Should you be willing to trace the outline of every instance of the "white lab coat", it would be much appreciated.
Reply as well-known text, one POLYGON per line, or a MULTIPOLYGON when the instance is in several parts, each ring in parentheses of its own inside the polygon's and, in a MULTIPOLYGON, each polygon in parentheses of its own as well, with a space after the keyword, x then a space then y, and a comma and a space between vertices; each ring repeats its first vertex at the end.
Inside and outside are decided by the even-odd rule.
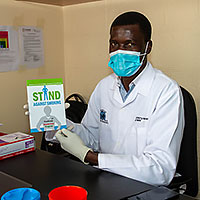
POLYGON ((123 103, 119 90, 119 85, 117 76, 112 74, 100 81, 92 94, 89 102, 88 109, 80 125, 72 123, 68 120, 68 125, 72 124, 75 126, 73 130, 81 137, 86 145, 94 150, 99 152, 98 157, 99 168, 154 185, 168 185, 172 179, 175 173, 184 126, 184 114, 182 94, 177 83, 169 78, 160 71, 152 67, 149 62, 143 71, 134 81, 135 87, 128 97, 123 103), (103 115, 100 119, 100 111, 103 115))

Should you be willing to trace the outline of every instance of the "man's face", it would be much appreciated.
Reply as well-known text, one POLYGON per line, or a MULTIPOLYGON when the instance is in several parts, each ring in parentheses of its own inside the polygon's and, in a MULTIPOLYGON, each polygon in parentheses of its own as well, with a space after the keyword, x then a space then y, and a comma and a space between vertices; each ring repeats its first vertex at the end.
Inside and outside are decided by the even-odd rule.
POLYGON ((144 35, 141 31, 139 25, 137 24, 133 25, 130 25, 116 26, 111 29, 110 40, 109 51, 110 53, 115 51, 118 50, 125 50, 141 52, 143 53, 145 50, 145 44, 146 46, 144 35))

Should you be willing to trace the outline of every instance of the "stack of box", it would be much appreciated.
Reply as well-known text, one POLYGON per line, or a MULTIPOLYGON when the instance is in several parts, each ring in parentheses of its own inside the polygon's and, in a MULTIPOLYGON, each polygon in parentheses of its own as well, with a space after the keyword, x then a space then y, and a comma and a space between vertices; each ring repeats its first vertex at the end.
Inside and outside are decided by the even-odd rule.
POLYGON ((14 133, 8 134, 0 134, 0 160, 14 156, 29 152, 35 150, 35 141, 33 136, 24 133, 18 132, 14 133))

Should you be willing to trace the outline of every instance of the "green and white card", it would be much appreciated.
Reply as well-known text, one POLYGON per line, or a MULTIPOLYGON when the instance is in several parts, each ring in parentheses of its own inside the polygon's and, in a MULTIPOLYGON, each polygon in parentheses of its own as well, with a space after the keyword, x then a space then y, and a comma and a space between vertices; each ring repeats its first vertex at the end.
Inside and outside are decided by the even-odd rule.
POLYGON ((64 99, 63 82, 61 78, 58 78, 54 79, 43 79, 31 80, 27 80, 27 88, 28 102, 29 110, 30 114, 29 115, 30 127, 31 133, 45 131, 58 130, 64 128, 66 128, 66 121, 65 108, 64 99))

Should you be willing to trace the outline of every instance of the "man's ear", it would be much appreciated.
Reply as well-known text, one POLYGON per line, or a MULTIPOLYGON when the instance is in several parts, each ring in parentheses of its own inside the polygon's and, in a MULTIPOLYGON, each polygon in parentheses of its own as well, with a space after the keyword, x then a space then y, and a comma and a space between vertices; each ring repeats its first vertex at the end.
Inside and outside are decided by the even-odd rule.
POLYGON ((149 40, 148 44, 147 53, 148 54, 151 52, 152 48, 152 40, 149 40))

